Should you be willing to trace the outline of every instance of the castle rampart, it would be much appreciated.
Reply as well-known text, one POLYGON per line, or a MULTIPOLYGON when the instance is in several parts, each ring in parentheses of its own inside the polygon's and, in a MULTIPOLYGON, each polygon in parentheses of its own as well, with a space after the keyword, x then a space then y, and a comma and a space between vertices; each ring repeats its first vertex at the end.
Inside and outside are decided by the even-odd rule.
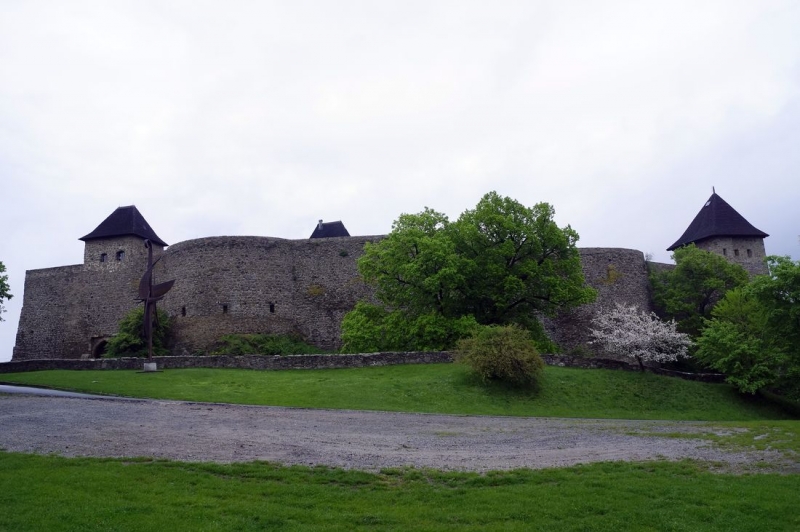
POLYGON ((562 313, 554 319, 545 321, 545 327, 551 337, 566 353, 582 345, 590 352, 590 323, 598 311, 611 308, 617 303, 637 306, 646 311, 650 311, 652 306, 647 266, 642 251, 622 248, 579 248, 583 273, 587 284, 597 290, 597 300, 593 303, 578 307, 562 313))
MULTIPOLYGON (((358 300, 373 298, 373 289, 361 281, 355 264, 367 242, 377 242, 383 236, 370 236, 291 240, 269 237, 219 236, 184 241, 165 249, 155 270, 157 280, 176 279, 175 286, 159 306, 171 315, 174 325, 173 354, 202 353, 213 347, 222 335, 236 333, 297 333, 321 348, 334 349, 340 346, 341 320, 358 300)), ((134 236, 87 242, 84 265, 27 271, 24 303, 13 360, 45 358, 77 358, 85 354, 100 355, 104 342, 115 333, 121 318, 136 305, 138 282, 147 262, 143 239, 134 236)), ((588 325, 596 309, 618 301, 650 308, 645 262, 641 251, 613 248, 587 248, 579 250, 587 283, 598 290, 598 302, 572 311, 548 322, 548 331, 567 350, 588 341, 588 325)))
MULTIPOLYGON (((267 237, 206 237, 182 242, 166 249, 155 270, 157 280, 176 279, 174 288, 160 305, 174 320, 175 354, 202 352, 210 348, 225 333, 298 333, 317 346, 328 349, 338 349, 341 319, 361 299, 371 297, 372 290, 359 279, 356 264, 366 242, 380 240, 380 236, 347 237, 307 240, 290 240, 267 237)), ((25 293, 13 360, 45 358, 78 358, 84 354, 99 355, 104 341, 116 332, 119 321, 136 305, 138 283, 147 261, 142 238, 127 237, 108 242, 88 242, 83 265, 27 271, 25 293), (103 252, 107 254, 104 261, 99 260, 103 252)))
MULTIPOLYGON (((342 318, 358 301, 374 299, 374 290, 360 279, 356 265, 366 243, 380 241, 384 236, 351 237, 341 222, 319 223, 311 238, 299 240, 252 236, 219 236, 184 241, 164 249, 165 245, 133 205, 118 208, 91 233, 81 238, 85 243, 84 264, 28 271, 13 360, 68 359, 101 355, 106 341, 116 333, 119 321, 137 304, 138 282, 148 263, 144 239, 152 241, 154 256, 159 259, 153 275, 160 281, 175 279, 174 287, 159 305, 170 314, 174 324, 172 355, 207 353, 224 334, 268 333, 274 334, 297 333, 314 345, 331 350, 340 347, 342 318)), ((675 266, 658 263, 646 263, 642 251, 619 248, 579 248, 585 282, 598 291, 597 301, 543 320, 549 336, 567 352, 583 347, 590 351, 590 323, 596 313, 620 303, 652 311, 648 269, 658 271, 675 266)), ((668 250, 692 243, 744 266, 752 274, 765 273, 763 237, 769 236, 751 225, 714 192, 682 236, 668 250)))

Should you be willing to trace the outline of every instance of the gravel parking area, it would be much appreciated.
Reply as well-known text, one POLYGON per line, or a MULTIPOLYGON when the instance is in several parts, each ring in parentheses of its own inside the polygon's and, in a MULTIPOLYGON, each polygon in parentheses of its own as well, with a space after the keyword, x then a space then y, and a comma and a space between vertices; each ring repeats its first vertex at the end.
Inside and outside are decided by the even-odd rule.
POLYGON ((224 462, 262 460, 287 464, 322 465, 368 470, 405 466, 474 471, 556 467, 608 460, 697 459, 719 462, 724 470, 742 471, 757 463, 759 470, 798 470, 798 465, 773 452, 735 452, 718 449, 705 440, 658 437, 657 433, 707 433, 708 424, 692 422, 601 420, 439 415, 227 405, 166 401, 71 398, 24 395, 0 395, 0 449, 30 453, 53 453, 65 456, 127 457, 147 456, 185 461, 207 461, 224 462))

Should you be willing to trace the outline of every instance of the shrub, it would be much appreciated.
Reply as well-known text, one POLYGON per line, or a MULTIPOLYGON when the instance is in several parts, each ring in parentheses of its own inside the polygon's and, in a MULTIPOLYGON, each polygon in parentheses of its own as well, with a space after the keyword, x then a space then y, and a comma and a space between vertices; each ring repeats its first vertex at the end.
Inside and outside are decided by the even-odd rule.
POLYGON ((281 356, 299 354, 320 354, 324 351, 305 342, 302 337, 296 334, 284 335, 250 334, 231 334, 222 336, 216 347, 210 354, 215 355, 246 355, 251 354, 281 356))
POLYGON ((537 351, 528 331, 517 326, 482 326, 470 337, 458 341, 455 352, 456 361, 467 365, 485 382, 492 380, 502 381, 515 385, 533 385, 543 371, 544 363, 537 351))
POLYGON ((608 352, 615 355, 635 358, 643 371, 645 362, 651 361, 660 363, 674 361, 687 355, 688 348, 692 343, 688 335, 677 331, 675 321, 663 322, 653 313, 645 313, 635 306, 627 306, 617 303, 613 310, 599 312, 593 320, 593 327, 591 331, 593 342, 599 344, 608 352))
MULTIPOLYGON (((148 357, 148 348, 144 330, 144 306, 139 306, 128 313, 120 322, 117 334, 108 341, 103 357, 148 357)), ((169 355, 166 344, 170 329, 170 318, 166 311, 157 308, 157 316, 153 329, 153 353, 157 356, 169 355)))

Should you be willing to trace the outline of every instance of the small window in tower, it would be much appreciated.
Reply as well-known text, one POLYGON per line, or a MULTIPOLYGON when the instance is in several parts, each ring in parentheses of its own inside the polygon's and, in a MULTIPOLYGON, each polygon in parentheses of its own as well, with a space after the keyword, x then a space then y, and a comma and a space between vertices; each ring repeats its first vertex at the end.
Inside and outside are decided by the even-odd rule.
POLYGON ((269 305, 269 309, 270 313, 274 313, 275 311, 275 307, 274 303, 270 303, 269 305))
POLYGON ((227 314, 228 310, 228 306, 227 304, 223 304, 222 306, 222 310, 223 314, 227 314))
POLYGON ((107 255, 106 253, 102 253, 100 256, 100 262, 103 263, 107 261, 107 255))
POLYGON ((737 258, 739 255, 739 251, 738 249, 734 249, 734 254, 737 258))
POLYGON ((728 249, 724 248, 722 250, 724 256, 727 256, 727 250, 728 249))
POLYGON ((186 315, 186 308, 184 305, 181 310, 181 314, 184 318, 186 315))
POLYGON ((749 258, 753 257, 752 256, 752 251, 751 249, 747 249, 746 251, 748 259, 749 258))
POLYGON ((123 250, 119 250, 121 251, 116 252, 116 259, 117 261, 121 261, 124 260, 125 255, 125 251, 123 250))

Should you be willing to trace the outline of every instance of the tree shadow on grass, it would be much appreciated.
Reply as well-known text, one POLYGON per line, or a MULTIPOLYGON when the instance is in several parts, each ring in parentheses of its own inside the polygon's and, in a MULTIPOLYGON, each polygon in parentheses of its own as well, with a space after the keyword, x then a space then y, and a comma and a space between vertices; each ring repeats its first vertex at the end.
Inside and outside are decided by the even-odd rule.
POLYGON ((478 374, 467 371, 455 378, 454 383, 457 387, 468 389, 478 389, 490 396, 497 398, 534 400, 540 393, 542 384, 539 379, 528 384, 517 384, 495 379, 484 381, 478 374))

